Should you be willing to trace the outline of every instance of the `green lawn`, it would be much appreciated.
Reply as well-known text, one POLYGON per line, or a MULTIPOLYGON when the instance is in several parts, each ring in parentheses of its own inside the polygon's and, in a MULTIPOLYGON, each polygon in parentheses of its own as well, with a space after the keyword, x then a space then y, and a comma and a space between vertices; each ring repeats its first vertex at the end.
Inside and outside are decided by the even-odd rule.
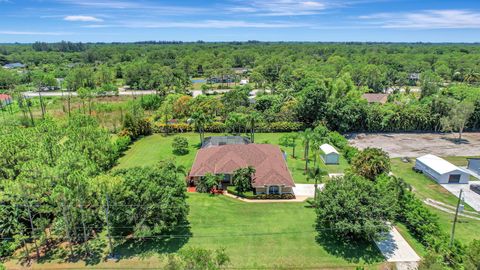
MULTIPOLYGON (((156 165, 160 160, 174 159, 178 165, 182 165, 189 169, 192 165, 199 146, 199 135, 196 133, 185 133, 166 136, 162 134, 155 134, 141 139, 134 143, 131 147, 119 161, 117 168, 125 168, 137 166, 141 166, 156 165), (175 136, 182 136, 187 138, 189 142, 189 154, 182 156, 173 155, 172 151, 171 144, 175 136)), ((287 148, 280 146, 282 150, 286 150, 288 154, 287 163, 289 168, 296 183, 310 183, 304 174, 305 161, 303 159, 303 147, 299 146, 295 150, 296 158, 292 157, 293 152, 292 148, 287 148)), ((286 133, 257 133, 255 136, 255 143, 268 143, 278 145, 280 137, 286 133)), ((318 158, 318 162, 321 168, 329 173, 343 173, 346 168, 348 168, 348 164, 345 159, 341 156, 339 165, 326 165, 318 158)), ((217 136, 222 134, 207 134, 204 136, 217 136)), ((313 158, 311 158, 310 166, 313 166, 313 158)))
POLYGON ((191 238, 171 240, 166 247, 157 242, 154 246, 145 245, 137 246, 126 244, 117 248, 117 252, 123 253, 127 259, 131 253, 138 257, 144 254, 152 255, 156 252, 161 251, 173 252, 189 247, 201 247, 209 249, 225 248, 231 259, 232 266, 241 268, 264 267, 270 267, 277 268, 281 267, 346 268, 353 268, 357 265, 367 264, 371 267, 375 267, 384 261, 383 257, 379 252, 374 244, 352 244, 344 246, 326 239, 317 239, 317 233, 314 229, 315 213, 312 208, 307 208, 304 203, 247 203, 223 196, 214 196, 193 193, 189 195, 188 201, 190 206, 189 220, 191 227, 189 232, 181 231, 182 235, 191 234, 191 238))

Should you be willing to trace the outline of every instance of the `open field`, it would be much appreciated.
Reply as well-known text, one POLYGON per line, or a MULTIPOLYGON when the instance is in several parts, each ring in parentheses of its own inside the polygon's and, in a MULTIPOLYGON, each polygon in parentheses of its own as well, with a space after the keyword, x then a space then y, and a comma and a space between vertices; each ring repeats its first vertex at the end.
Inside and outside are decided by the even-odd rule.
MULTIPOLYGON (((122 268, 137 269, 143 267, 161 268, 162 262, 159 255, 178 251, 188 247, 201 247, 211 249, 225 248, 231 259, 231 267, 258 268, 266 267, 272 269, 287 267, 322 269, 352 269, 359 265, 367 265, 367 268, 378 269, 384 260, 381 254, 373 243, 359 243, 341 244, 330 239, 318 237, 314 227, 315 219, 315 211, 302 203, 249 204, 223 196, 212 196, 204 194, 189 194, 188 202, 190 207, 190 212, 189 216, 190 228, 176 234, 186 236, 181 238, 174 238, 141 243, 137 242, 117 243, 116 252, 122 256, 119 262, 102 262, 91 267, 96 268, 122 268)), ((33 269, 68 269, 85 266, 79 263, 73 264, 56 263, 52 262, 36 265, 33 269)))
MULTIPOLYGON (((184 133, 167 136, 160 134, 155 134, 144 138, 134 143, 131 147, 119 161, 119 165, 115 168, 124 168, 137 166, 156 165, 160 160, 175 159, 178 165, 183 165, 188 169, 192 166, 197 149, 198 150, 200 141, 198 133, 184 133), (182 156, 174 155, 172 152, 171 144, 175 136, 182 136, 187 138, 189 142, 189 154, 182 156)), ((292 148, 287 148, 280 146, 282 150, 287 151, 288 154, 287 163, 291 173, 296 183, 311 183, 304 174, 305 161, 302 159, 304 151, 302 146, 298 145, 295 151, 296 158, 292 158, 292 148)), ((255 143, 262 143, 279 144, 279 138, 286 133, 257 133, 255 136, 255 143)), ((349 166, 345 159, 341 156, 339 165, 324 165, 320 159, 317 160, 320 167, 329 173, 342 173, 349 166)), ((223 134, 205 134, 205 136, 217 136, 223 134)), ((311 158, 310 166, 313 166, 313 161, 311 158)))
POLYGON ((460 144, 456 142, 457 134, 425 133, 397 133, 353 134, 349 135, 349 140, 352 145, 362 149, 369 147, 377 147, 381 148, 389 153, 391 158, 400 157, 418 157, 425 154, 433 154, 441 156, 475 156, 479 155, 480 149, 480 133, 463 133, 463 140, 460 144))

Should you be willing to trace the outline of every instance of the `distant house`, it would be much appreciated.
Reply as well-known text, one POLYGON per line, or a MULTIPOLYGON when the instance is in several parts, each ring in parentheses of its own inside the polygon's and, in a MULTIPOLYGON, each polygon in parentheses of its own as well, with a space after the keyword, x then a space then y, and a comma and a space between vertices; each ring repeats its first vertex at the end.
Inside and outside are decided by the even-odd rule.
POLYGON ((25 67, 25 65, 21 63, 17 62, 15 63, 9 63, 4 65, 3 68, 8 69, 23 68, 25 67))
POLYGON ((252 185, 255 194, 293 194, 293 188, 295 185, 283 155, 279 147, 274 145, 264 144, 255 144, 238 144, 224 145, 213 147, 202 148, 198 151, 191 169, 188 176, 189 186, 195 186, 197 181, 207 174, 224 175, 221 185, 221 189, 233 183, 233 174, 235 170, 250 166, 254 167, 256 171, 252 178, 252 185))
POLYGON ((12 97, 10 95, 4 94, 0 94, 0 106, 1 104, 0 108, 4 108, 3 107, 11 104, 12 102, 12 97))
POLYGON ((207 78, 206 82, 209 84, 220 83, 233 83, 235 82, 235 78, 233 76, 227 75, 223 75, 225 76, 219 76, 207 78))
POLYGON ((412 81, 416 81, 420 80, 420 73, 410 73, 408 77, 408 79, 412 81))
POLYGON ((367 103, 376 103, 385 104, 388 100, 388 98, 389 94, 381 93, 366 93, 361 96, 369 102, 367 103))
POLYGON ((250 70, 247 68, 239 67, 241 68, 235 68, 231 69, 235 72, 233 73, 240 74, 247 74, 250 70))
POLYGON ((243 79, 241 80, 240 81, 240 85, 245 85, 249 83, 249 80, 247 79, 243 79))
POLYGON ((332 146, 329 144, 324 144, 320 146, 320 150, 321 150, 320 156, 326 165, 327 164, 339 164, 339 154, 337 150, 332 146))
POLYGON ((458 183, 464 184, 469 182, 469 174, 460 168, 441 158, 431 154, 427 154, 416 159, 415 169, 422 171, 426 175, 441 184, 458 183))
POLYGON ((226 145, 243 144, 247 144, 251 143, 249 139, 245 137, 239 136, 212 136, 214 137, 209 137, 205 138, 202 144, 201 148, 206 148, 210 147, 226 145))
POLYGON ((468 169, 480 175, 480 158, 468 158, 468 162, 467 169, 468 169))

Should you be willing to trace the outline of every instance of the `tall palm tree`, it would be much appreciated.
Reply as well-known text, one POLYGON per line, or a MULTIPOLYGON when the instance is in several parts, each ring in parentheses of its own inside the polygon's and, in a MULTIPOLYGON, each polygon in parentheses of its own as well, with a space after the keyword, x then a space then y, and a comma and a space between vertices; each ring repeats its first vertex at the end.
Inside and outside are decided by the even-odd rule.
POLYGON ((255 140, 255 130, 256 124, 260 119, 260 115, 258 112, 254 111, 252 112, 250 112, 247 116, 247 122, 249 123, 250 129, 250 139, 253 144, 255 140))
POLYGON ((316 202, 318 190, 318 185, 319 181, 321 184, 324 172, 317 166, 312 170, 309 171, 307 177, 307 179, 312 179, 315 181, 314 188, 314 199, 316 202))
POLYGON ((203 144, 204 140, 205 126, 211 122, 211 118, 201 111, 197 112, 195 112, 191 117, 191 118, 196 130, 199 132, 200 139, 200 143, 203 144))
POLYGON ((309 155, 310 143, 312 139, 313 133, 312 129, 311 128, 307 128, 302 132, 300 132, 300 137, 301 137, 304 148, 304 154, 305 164, 304 173, 306 174, 308 169, 309 155))

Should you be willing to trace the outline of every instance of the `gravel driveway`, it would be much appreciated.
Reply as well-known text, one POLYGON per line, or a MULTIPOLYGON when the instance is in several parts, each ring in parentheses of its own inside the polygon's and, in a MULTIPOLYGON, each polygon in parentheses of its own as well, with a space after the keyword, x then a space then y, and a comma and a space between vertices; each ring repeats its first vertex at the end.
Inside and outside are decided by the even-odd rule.
POLYGON ((418 157, 425 154, 432 154, 440 156, 478 156, 480 147, 480 133, 476 132, 463 133, 464 140, 460 143, 456 142, 457 134, 431 133, 376 133, 368 134, 364 133, 348 134, 349 141, 352 145, 362 149, 369 147, 378 147, 389 153, 390 157, 418 157))

